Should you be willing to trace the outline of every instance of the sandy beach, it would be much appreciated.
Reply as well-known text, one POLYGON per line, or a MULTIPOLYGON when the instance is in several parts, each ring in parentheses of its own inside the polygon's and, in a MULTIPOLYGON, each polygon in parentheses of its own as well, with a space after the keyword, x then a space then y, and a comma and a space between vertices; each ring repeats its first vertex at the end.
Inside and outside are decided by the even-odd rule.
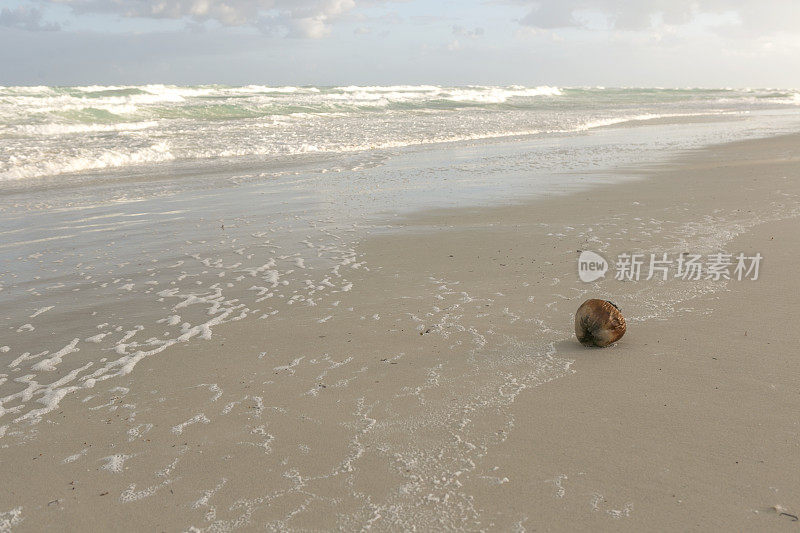
MULTIPOLYGON (((128 530, 191 531, 272 530, 476 530, 531 531, 796 529, 800 498, 794 472, 800 468, 796 344, 789 326, 800 281, 795 277, 800 209, 800 135, 783 135, 692 149, 663 161, 615 169, 614 179, 556 194, 457 208, 419 210, 330 230, 307 236, 288 219, 281 227, 298 249, 285 246, 268 263, 250 243, 225 241, 224 253, 196 257, 196 272, 176 243, 173 256, 123 258, 131 275, 115 286, 148 287, 149 304, 121 297, 91 310, 67 296, 56 310, 66 317, 42 322, 50 310, 11 309, 7 334, 54 336, 47 354, 24 354, 5 338, 0 384, 18 384, 2 407, 9 420, 0 439, 0 530, 128 530), (596 251, 612 263, 622 253, 763 255, 758 280, 615 280, 612 272, 592 284, 579 280, 577 260, 582 250, 596 251), (614 300, 628 320, 628 331, 620 342, 606 349, 583 348, 573 337, 573 312, 590 297, 614 300), (158 319, 172 343, 139 339, 138 330, 114 329, 116 313, 124 313, 135 325, 158 319), (43 392, 26 375, 33 366, 64 383, 43 392), (191 293, 186 284, 196 279, 206 293, 191 293), (230 283, 223 293, 207 279, 230 283), (67 316, 86 312, 78 326, 67 316), (25 396, 26 389, 42 397, 38 403, 25 396)), ((174 242, 226 240, 239 227, 252 234, 256 221, 241 218, 186 226, 174 242)), ((172 246, 168 235, 130 228, 130 237, 148 247, 172 246)), ((180 217, 180 201, 165 195, 161 218, 180 217)), ((77 270, 62 274, 66 286, 87 275, 76 256, 77 270)), ((263 253, 281 240, 259 241, 263 253)))
POLYGON ((0 533, 79 532, 655 532, 800 531, 800 355, 794 335, 800 241, 800 11, 792 0, 703 1, 469 0, 450 2, 403 0, 0 0, 0 533))

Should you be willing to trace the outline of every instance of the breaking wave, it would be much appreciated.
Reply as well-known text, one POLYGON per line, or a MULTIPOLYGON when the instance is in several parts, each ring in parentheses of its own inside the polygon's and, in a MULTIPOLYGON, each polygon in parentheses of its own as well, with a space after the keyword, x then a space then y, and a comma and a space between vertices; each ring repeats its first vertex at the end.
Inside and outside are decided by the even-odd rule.
POLYGON ((788 109, 800 105, 800 92, 792 90, 756 89, 672 89, 568 88, 549 86, 474 86, 450 87, 431 85, 359 86, 324 87, 253 85, 237 87, 211 85, 187 87, 155 84, 138 86, 0 87, 0 180, 13 180, 186 159, 250 156, 269 156, 374 150, 435 143, 529 135, 577 133, 601 127, 660 118, 700 115, 746 113, 753 109, 788 109))

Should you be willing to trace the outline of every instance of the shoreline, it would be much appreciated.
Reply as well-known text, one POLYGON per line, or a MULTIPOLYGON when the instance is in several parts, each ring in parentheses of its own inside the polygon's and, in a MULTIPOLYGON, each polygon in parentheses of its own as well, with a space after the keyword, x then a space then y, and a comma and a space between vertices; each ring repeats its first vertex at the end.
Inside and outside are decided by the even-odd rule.
POLYGON ((790 373, 792 342, 779 326, 796 283, 787 272, 766 265, 789 265, 797 243, 792 222, 800 213, 800 169, 793 153, 800 136, 790 135, 708 147, 644 173, 648 179, 612 184, 514 205, 433 210, 397 217, 390 231, 353 244, 352 286, 317 303, 261 321, 233 322, 217 327, 209 340, 175 346, 168 357, 144 359, 134 374, 114 382, 116 388, 68 398, 34 430, 37 435, 2 450, 4 477, 31 481, 0 501, 0 512, 21 507, 21 530, 64 523, 122 529, 126 520, 168 529, 246 524, 285 527, 465 528, 638 529, 660 523, 676 529, 736 526, 747 520, 751 528, 776 526, 772 504, 798 511, 799 495, 784 472, 798 466, 792 445, 766 447, 767 472, 752 464, 744 474, 713 451, 716 440, 725 437, 725 459, 770 438, 796 439, 798 429, 779 416, 766 417, 757 435, 745 429, 772 406, 797 406, 790 379, 759 372, 777 365, 790 373), (610 256, 629 251, 712 253, 721 241, 765 256, 763 277, 755 282, 580 283, 577 278, 577 250, 590 249, 610 256), (584 298, 600 294, 614 296, 630 324, 620 344, 602 351, 582 349, 572 338, 570 316, 584 298), (728 387, 745 384, 751 406, 732 405, 735 394, 715 400, 694 373, 728 387), (698 368, 696 357, 724 348, 732 355, 721 373, 706 357, 698 368), (727 333, 729 316, 748 325, 747 348, 727 333), (755 365, 751 359, 769 337, 780 352, 755 365), (648 394, 680 404, 680 410, 657 411, 648 394), (736 419, 736 425, 716 426, 701 412, 736 419), (710 464, 724 488, 711 495, 710 464), (749 318, 739 304, 743 297, 762 318, 749 318), (86 506, 103 504, 103 516, 85 516, 86 506), (683 507, 661 497, 672 489, 683 507), (47 486, 52 493, 47 502, 36 501, 47 486), (748 493, 747 478, 764 485, 748 493), (682 462, 681 449, 700 459, 682 462))
MULTIPOLYGON (((328 163, 343 159, 352 159, 351 164, 357 168, 367 165, 378 164, 393 156, 414 152, 439 151, 446 149, 462 150, 489 145, 565 141, 594 132, 635 129, 639 127, 682 127, 707 124, 745 121, 749 119, 764 120, 769 116, 790 122, 782 125, 775 123, 755 137, 776 135, 770 129, 784 132, 793 130, 796 114, 790 111, 769 110, 751 115, 749 111, 709 110, 702 112, 681 114, 649 115, 622 117, 618 123, 613 120, 568 130, 538 130, 531 132, 513 132, 493 134, 485 137, 424 141, 396 146, 370 147, 356 150, 330 151, 264 155, 254 154, 240 156, 179 159, 159 162, 156 166, 144 164, 117 167, 113 166, 59 174, 0 180, 0 196, 12 197, 37 192, 67 191, 92 186, 113 188, 121 183, 134 187, 152 185, 168 185, 177 186, 180 181, 176 176, 193 179, 197 182, 208 182, 207 187, 219 187, 219 181, 229 181, 231 172, 256 181, 273 172, 268 170, 259 178, 251 171, 277 162, 276 175, 308 172, 313 175, 325 167, 314 168, 320 161, 328 163)), ((697 148, 696 144, 689 149, 697 148)))

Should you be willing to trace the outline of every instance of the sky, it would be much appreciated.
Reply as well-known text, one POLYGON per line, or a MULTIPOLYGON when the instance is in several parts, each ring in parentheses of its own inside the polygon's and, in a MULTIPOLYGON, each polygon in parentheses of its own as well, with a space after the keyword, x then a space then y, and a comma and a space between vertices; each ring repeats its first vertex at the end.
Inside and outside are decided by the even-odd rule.
POLYGON ((394 85, 399 84, 699 87, 800 87, 800 0, 233 0, 0 0, 0 85, 174 84, 363 85, 394 85))

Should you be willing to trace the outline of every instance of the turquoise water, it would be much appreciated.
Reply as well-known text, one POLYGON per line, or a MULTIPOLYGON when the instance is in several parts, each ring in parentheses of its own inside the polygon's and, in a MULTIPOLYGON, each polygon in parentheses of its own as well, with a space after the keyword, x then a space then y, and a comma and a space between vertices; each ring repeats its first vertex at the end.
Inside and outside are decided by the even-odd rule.
POLYGON ((659 89, 524 87, 450 87, 424 86, 360 87, 176 86, 148 85, 142 86, 34 87, 0 87, 0 182, 50 178, 138 167, 152 168, 166 163, 254 157, 269 164, 295 155, 358 153, 444 142, 489 139, 520 135, 550 136, 584 132, 603 126, 647 119, 800 111, 800 91, 756 89, 659 89))

